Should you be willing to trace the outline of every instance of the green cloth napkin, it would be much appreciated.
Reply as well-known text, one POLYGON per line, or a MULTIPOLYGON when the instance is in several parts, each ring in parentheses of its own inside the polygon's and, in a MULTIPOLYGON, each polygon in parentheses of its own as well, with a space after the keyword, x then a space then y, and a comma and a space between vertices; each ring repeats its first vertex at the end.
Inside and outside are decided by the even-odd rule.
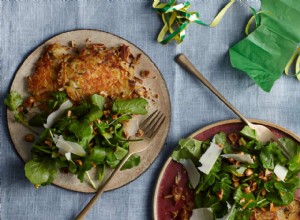
POLYGON ((261 0, 261 10, 268 13, 261 13, 261 25, 247 37, 229 49, 230 59, 232 66, 245 72, 266 92, 270 91, 274 83, 281 75, 288 62, 297 48, 300 41, 300 0, 261 0))

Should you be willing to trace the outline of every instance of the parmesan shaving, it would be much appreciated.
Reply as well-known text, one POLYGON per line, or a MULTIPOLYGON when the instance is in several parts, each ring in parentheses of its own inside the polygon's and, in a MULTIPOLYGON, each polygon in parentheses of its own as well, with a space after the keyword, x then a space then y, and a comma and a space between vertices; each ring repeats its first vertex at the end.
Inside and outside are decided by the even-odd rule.
POLYGON ((284 180, 288 172, 288 169, 283 166, 282 166, 278 164, 277 164, 274 169, 274 172, 279 179, 284 182, 284 180))
POLYGON ((224 154, 220 156, 226 158, 231 158, 237 161, 245 163, 253 164, 254 162, 250 155, 248 154, 241 155, 239 154, 224 154))
POLYGON ((181 163, 183 165, 186 170, 188 174, 189 180, 191 184, 194 189, 196 188, 199 182, 200 178, 200 174, 194 164, 190 159, 182 159, 178 162, 181 163))
POLYGON ((211 208, 197 208, 199 209, 194 209, 191 217, 190 220, 198 220, 202 219, 209 220, 214 220, 215 218, 213 212, 211 208))
POLYGON ((75 142, 68 141, 64 140, 63 136, 61 135, 59 136, 55 135, 54 138, 53 138, 56 143, 56 145, 59 149, 59 152, 62 154, 64 154, 68 161, 69 160, 70 162, 71 158, 71 153, 72 153, 79 156, 85 156, 86 154, 86 153, 82 146, 75 142))
POLYGON ((202 172, 206 174, 209 174, 210 171, 214 165, 222 151, 222 148, 216 144, 212 142, 211 143, 209 147, 206 151, 201 157, 199 161, 202 165, 203 166, 199 167, 197 168, 202 172))
POLYGON ((51 128, 58 118, 62 116, 64 114, 65 110, 73 106, 72 102, 69 100, 68 100, 61 104, 61 105, 58 110, 55 111, 50 114, 47 118, 47 123, 45 124, 44 125, 45 128, 51 128))

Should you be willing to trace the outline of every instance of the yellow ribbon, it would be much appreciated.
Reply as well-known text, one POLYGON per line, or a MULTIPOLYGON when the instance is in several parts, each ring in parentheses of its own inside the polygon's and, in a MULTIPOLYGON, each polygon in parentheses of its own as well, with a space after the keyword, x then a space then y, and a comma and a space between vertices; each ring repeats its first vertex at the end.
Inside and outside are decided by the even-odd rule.
POLYGON ((300 47, 298 47, 295 51, 294 53, 287 64, 284 71, 286 75, 295 75, 300 82, 300 47), (290 71, 291 67, 295 60, 296 60, 295 69, 295 74, 291 74, 290 71))
POLYGON ((226 12, 236 0, 232 0, 219 12, 211 23, 207 24, 200 20, 200 16, 198 12, 189 12, 188 10, 190 6, 189 2, 182 3, 175 6, 176 0, 171 0, 167 3, 161 3, 160 0, 154 0, 152 6, 156 12, 161 14, 164 25, 159 34, 157 38, 157 41, 162 44, 166 44, 174 40, 178 43, 178 44, 182 42, 185 37, 185 31, 191 22, 201 25, 206 26, 215 27, 219 24, 226 12))

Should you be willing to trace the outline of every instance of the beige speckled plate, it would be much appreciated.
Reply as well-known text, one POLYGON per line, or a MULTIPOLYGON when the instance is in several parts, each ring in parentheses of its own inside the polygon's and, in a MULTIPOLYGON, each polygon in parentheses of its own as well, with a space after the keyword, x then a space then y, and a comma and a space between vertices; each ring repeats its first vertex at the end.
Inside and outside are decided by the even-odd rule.
MULTIPOLYGON (((158 94, 159 98, 151 108, 155 108, 159 109, 166 114, 166 119, 159 132, 153 139, 152 147, 140 154, 141 158, 141 163, 137 167, 119 172, 109 184, 106 188, 106 190, 111 190, 122 186, 137 178, 139 176, 151 165, 161 150, 163 146, 168 133, 170 122, 170 100, 167 88, 163 78, 157 67, 147 55, 136 46, 122 38, 112 34, 105 32, 93 30, 77 30, 60 34, 50 39, 40 46, 29 55, 17 72, 11 86, 11 90, 17 91, 24 97, 28 96, 27 89, 26 77, 33 73, 36 62, 42 53, 46 45, 57 42, 68 46, 71 41, 75 41, 76 45, 79 46, 85 44, 87 40, 91 41, 93 43, 104 43, 107 47, 112 46, 117 46, 121 44, 125 44, 129 46, 131 51, 134 55, 141 53, 142 54, 139 65, 135 66, 136 74, 143 70, 150 70, 150 77, 144 80, 143 85, 148 88, 150 88, 153 94, 158 94)), ((11 138, 16 149, 21 158, 25 161, 29 160, 31 156, 30 151, 31 147, 29 143, 25 142, 22 137, 31 132, 18 123, 14 122, 13 116, 12 112, 8 111, 7 116, 8 126, 11 138)), ((71 174, 66 174, 60 173, 58 177, 55 179, 54 184, 66 189, 82 192, 96 192, 87 181, 80 183, 76 176, 71 174)))

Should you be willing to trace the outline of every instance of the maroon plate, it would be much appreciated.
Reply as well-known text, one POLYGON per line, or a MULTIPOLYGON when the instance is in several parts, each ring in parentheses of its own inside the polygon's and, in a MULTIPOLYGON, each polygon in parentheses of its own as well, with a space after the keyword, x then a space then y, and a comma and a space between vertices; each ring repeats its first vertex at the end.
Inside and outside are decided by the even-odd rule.
MULTIPOLYGON (((156 187, 154 196, 153 207, 153 215, 155 220, 167 220, 172 219, 172 213, 176 208, 173 199, 168 199, 168 195, 171 195, 173 186, 175 181, 175 178, 179 173, 181 177, 178 185, 179 185, 188 190, 188 177, 186 172, 182 165, 176 162, 169 158, 166 162, 159 176, 156 187)), ((227 134, 234 132, 239 132, 246 124, 240 120, 236 119, 231 119, 233 120, 229 120, 218 122, 200 129, 191 135, 189 136, 198 140, 208 140, 212 139, 214 135, 220 132, 223 132, 227 134)), ((252 119, 251 122, 264 125, 271 129, 277 138, 283 137, 287 137, 292 139, 300 143, 300 138, 288 130, 277 125, 268 122, 252 119)))

